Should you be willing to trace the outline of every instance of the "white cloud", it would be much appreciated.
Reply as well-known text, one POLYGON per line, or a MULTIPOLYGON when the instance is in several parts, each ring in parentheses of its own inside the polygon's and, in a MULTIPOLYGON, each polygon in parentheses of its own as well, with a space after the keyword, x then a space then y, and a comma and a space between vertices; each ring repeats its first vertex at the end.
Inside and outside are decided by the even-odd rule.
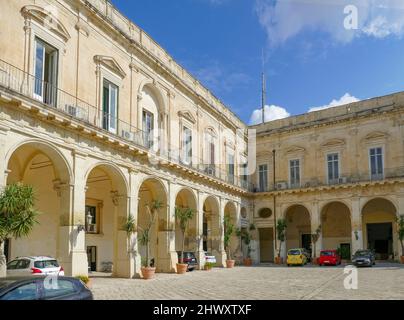
POLYGON ((336 42, 343 43, 348 43, 357 37, 366 36, 379 38, 383 38, 389 36, 395 36, 400 37, 404 35, 404 0, 274 0, 256 0, 255 8, 258 16, 259 22, 266 31, 269 41, 271 45, 279 45, 302 32, 309 30, 323 32, 329 34, 336 42), (344 8, 348 5, 354 5, 358 10, 358 28, 353 30, 349 30, 344 27, 344 22, 347 16, 344 12, 344 8))
POLYGON ((359 101, 359 99, 353 96, 348 93, 347 93, 341 97, 341 98, 337 100, 335 99, 331 101, 328 105, 324 105, 324 106, 310 108, 308 112, 312 112, 326 109, 330 108, 347 104, 359 101))
MULTIPOLYGON (((264 116, 265 122, 273 121, 276 120, 286 118, 290 116, 290 113, 287 112, 287 110, 281 107, 273 105, 268 106, 267 104, 264 109, 264 116)), ((262 109, 256 109, 258 110, 254 110, 250 118, 250 125, 256 125, 262 123, 262 109)))

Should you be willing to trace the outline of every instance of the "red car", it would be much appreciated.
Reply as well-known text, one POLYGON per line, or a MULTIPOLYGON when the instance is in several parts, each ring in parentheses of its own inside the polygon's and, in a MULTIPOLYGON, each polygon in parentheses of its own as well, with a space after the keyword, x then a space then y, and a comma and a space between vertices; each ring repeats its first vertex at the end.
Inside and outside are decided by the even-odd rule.
POLYGON ((341 257, 338 255, 337 250, 322 250, 320 253, 319 264, 320 266, 325 265, 336 265, 334 266, 341 264, 341 257))

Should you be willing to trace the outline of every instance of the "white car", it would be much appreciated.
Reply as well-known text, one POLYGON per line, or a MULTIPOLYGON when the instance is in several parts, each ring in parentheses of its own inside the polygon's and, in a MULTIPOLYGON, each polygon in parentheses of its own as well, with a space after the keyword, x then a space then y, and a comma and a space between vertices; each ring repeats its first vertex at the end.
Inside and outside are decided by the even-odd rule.
POLYGON ((35 256, 37 257, 29 256, 24 257, 18 257, 7 264, 7 277, 21 277, 41 275, 45 275, 56 274, 60 276, 64 276, 64 269, 59 264, 56 259, 50 257, 42 256, 35 256))
POLYGON ((217 260, 216 262, 216 257, 213 255, 208 254, 210 253, 205 252, 205 263, 211 263, 216 264, 217 260))

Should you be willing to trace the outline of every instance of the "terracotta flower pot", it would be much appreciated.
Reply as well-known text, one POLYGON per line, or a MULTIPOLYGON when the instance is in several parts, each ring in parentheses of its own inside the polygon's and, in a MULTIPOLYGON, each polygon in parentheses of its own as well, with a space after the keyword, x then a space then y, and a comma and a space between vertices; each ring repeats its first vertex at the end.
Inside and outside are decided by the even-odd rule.
POLYGON ((318 265, 319 263, 319 258, 312 258, 312 264, 314 265, 318 265))
POLYGON ((177 268, 177 274, 184 274, 186 273, 188 268, 188 264, 184 264, 178 263, 176 264, 177 268))
POLYGON ((243 261, 244 266, 252 266, 252 259, 250 258, 245 258, 243 261))
POLYGON ((156 268, 152 267, 142 267, 141 270, 143 278, 144 279, 146 280, 154 278, 156 268))
POLYGON ((402 264, 404 264, 404 256, 402 256, 400 257, 401 263, 402 264))
POLYGON ((234 268, 235 262, 235 260, 226 260, 226 264, 227 268, 234 268))
POLYGON ((204 268, 205 271, 211 271, 212 269, 212 267, 207 265, 205 265, 204 268))
POLYGON ((280 264, 278 265, 283 264, 283 260, 282 257, 275 257, 275 264, 280 264))

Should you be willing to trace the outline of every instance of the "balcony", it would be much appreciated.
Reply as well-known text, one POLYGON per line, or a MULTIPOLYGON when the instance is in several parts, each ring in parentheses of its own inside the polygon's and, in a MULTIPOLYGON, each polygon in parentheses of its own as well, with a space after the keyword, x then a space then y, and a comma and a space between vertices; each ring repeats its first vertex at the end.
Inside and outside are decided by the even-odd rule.
POLYGON ((280 180, 276 182, 275 187, 272 185, 262 190, 258 187, 252 187, 249 191, 256 193, 270 192, 305 189, 312 188, 336 188, 343 185, 365 184, 376 183, 382 183, 399 179, 404 179, 404 166, 396 166, 398 167, 384 169, 383 174, 372 174, 368 171, 364 171, 341 177, 337 179, 328 180, 326 176, 320 176, 300 180, 300 183, 291 184, 290 182, 280 180))
POLYGON ((153 156, 159 161, 173 165, 179 166, 185 170, 191 171, 196 174, 223 184, 229 184, 233 186, 247 191, 249 186, 244 179, 234 175, 228 175, 224 165, 210 164, 206 164, 202 159, 195 157, 186 162, 181 156, 181 150, 170 144, 155 138, 145 132, 122 120, 101 112, 94 106, 64 91, 57 87, 42 81, 14 66, 0 59, 0 88, 7 90, 30 99, 38 103, 44 108, 65 115, 82 124, 83 127, 91 127, 97 130, 124 140, 124 142, 153 156), (40 86, 43 90, 37 90, 40 86), (41 95, 36 94, 40 91, 41 95), (113 123, 112 128, 109 124, 113 123))

